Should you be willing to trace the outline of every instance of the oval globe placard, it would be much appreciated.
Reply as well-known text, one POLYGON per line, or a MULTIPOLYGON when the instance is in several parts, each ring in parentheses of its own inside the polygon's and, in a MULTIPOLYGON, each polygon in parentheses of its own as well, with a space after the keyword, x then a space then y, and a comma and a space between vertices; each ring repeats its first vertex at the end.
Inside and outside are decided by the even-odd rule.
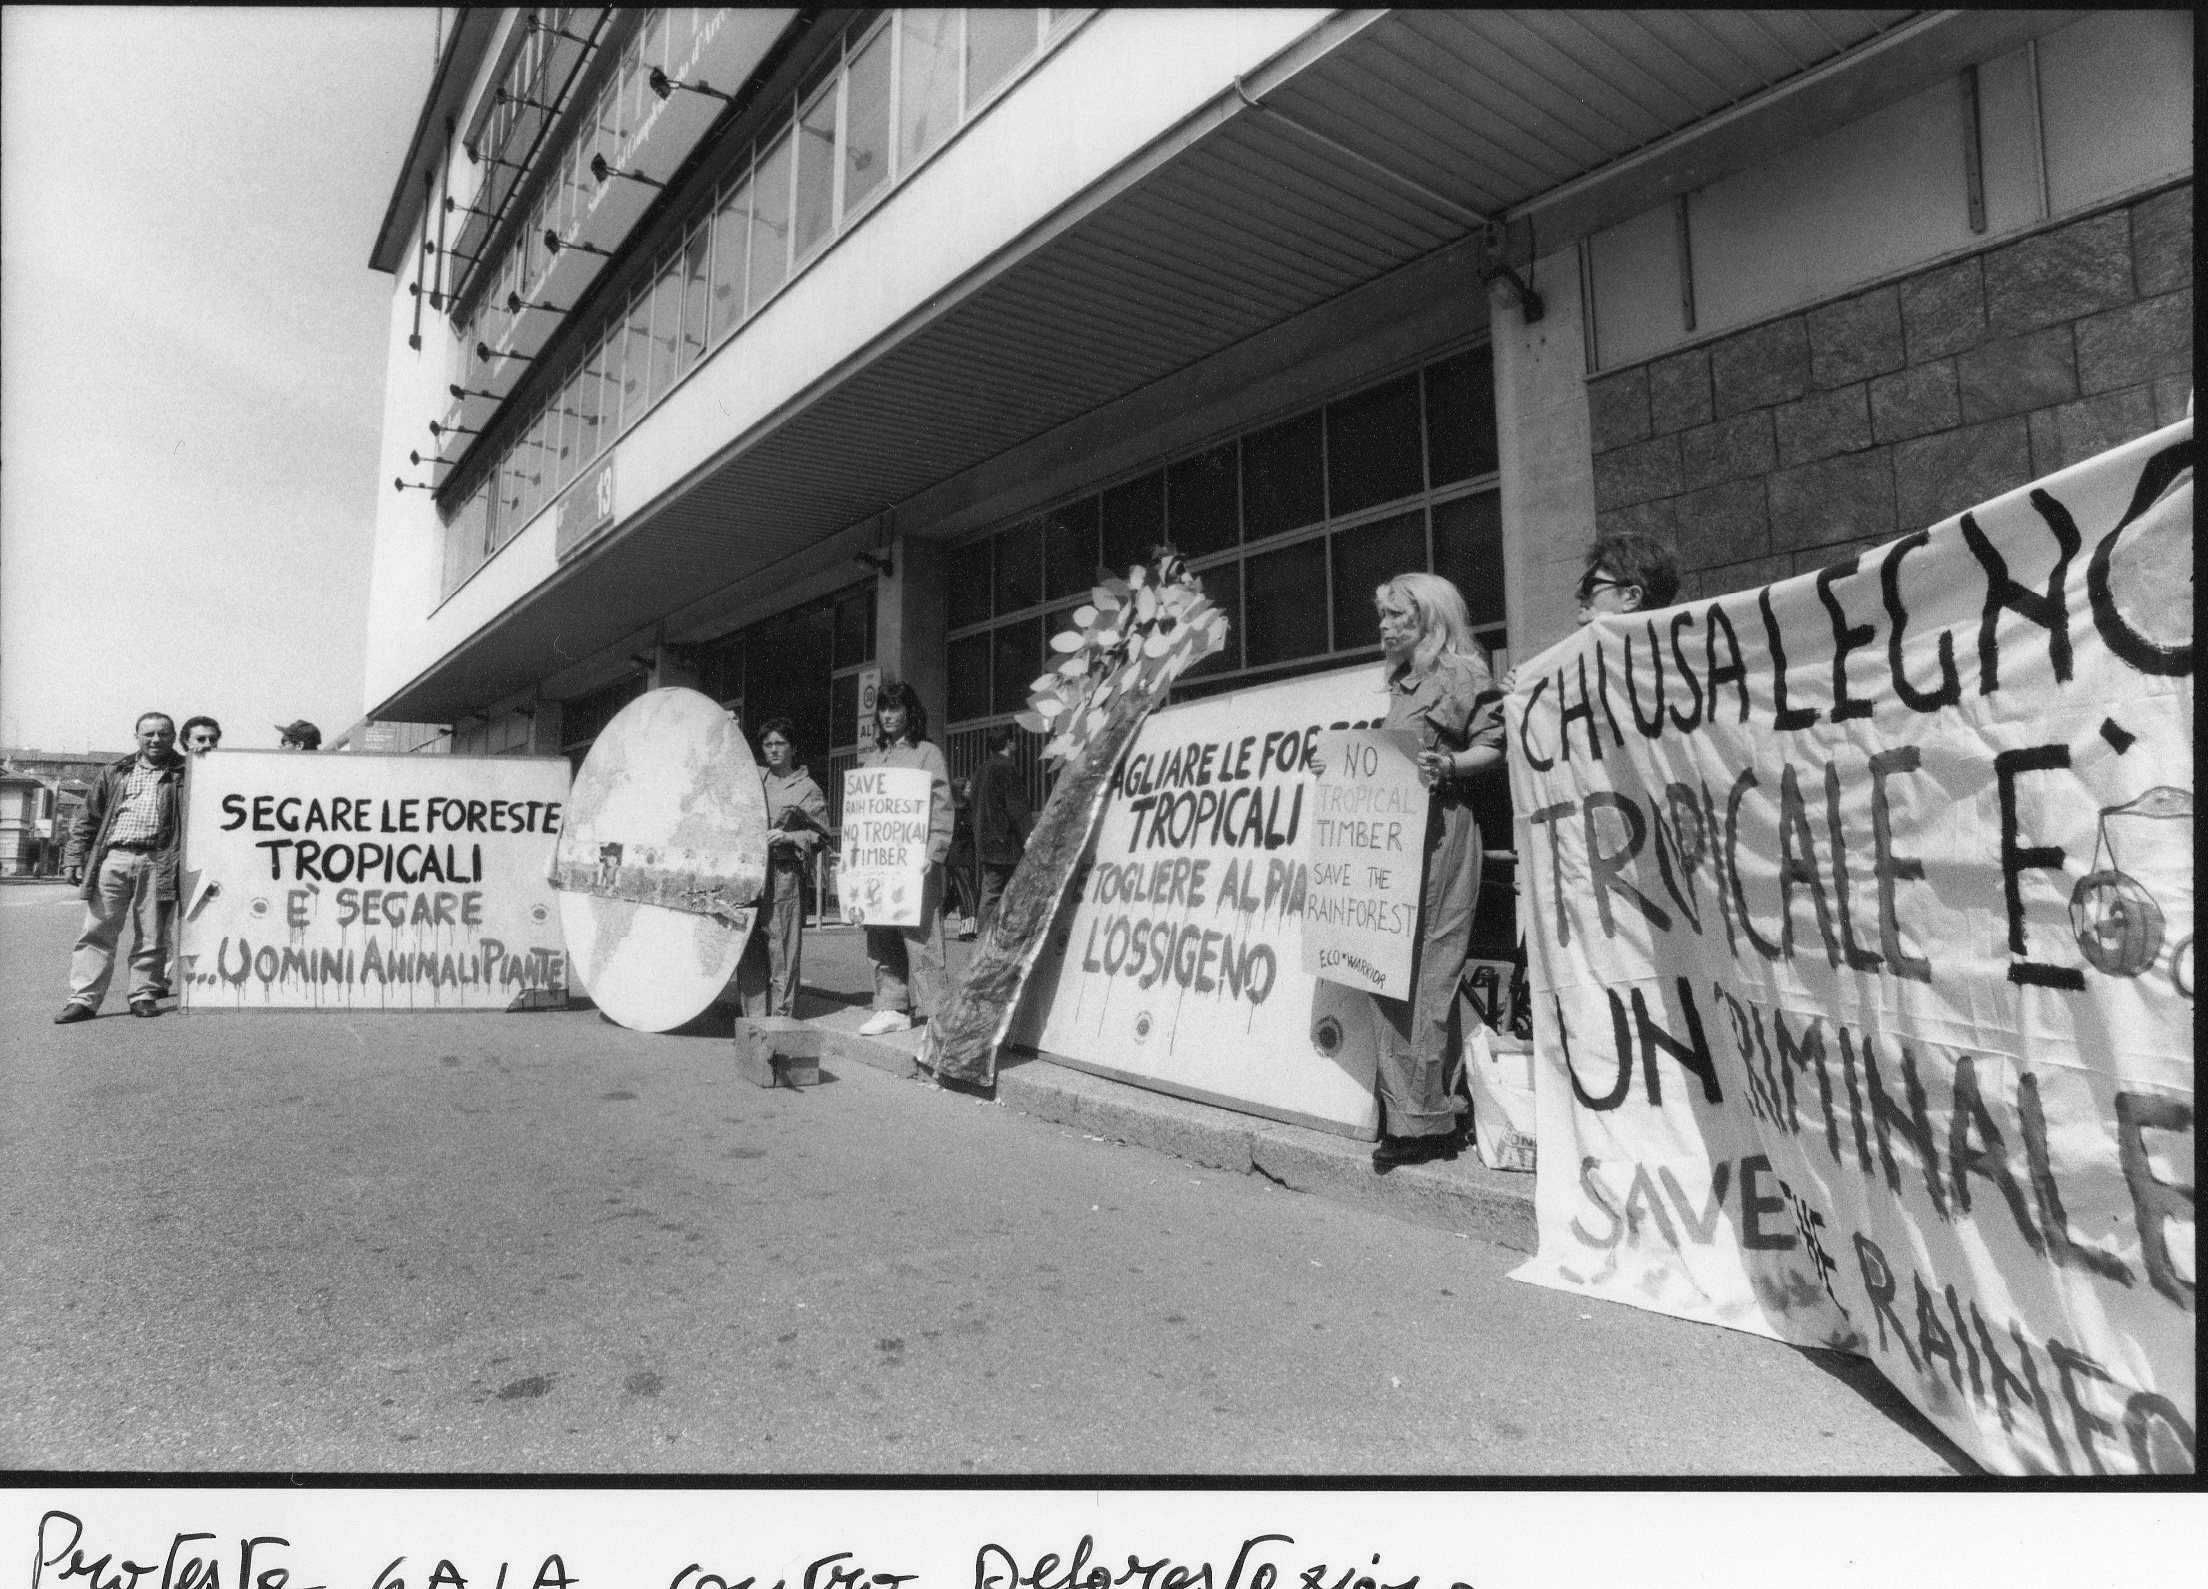
POLYGON ((648 692, 621 710, 600 733, 577 775, 549 874, 559 899, 573 977, 609 1017, 636 1030, 667 1031, 700 1015, 728 985, 743 951, 767 869, 767 820, 759 769, 738 725, 711 699, 692 689, 666 688, 648 692))

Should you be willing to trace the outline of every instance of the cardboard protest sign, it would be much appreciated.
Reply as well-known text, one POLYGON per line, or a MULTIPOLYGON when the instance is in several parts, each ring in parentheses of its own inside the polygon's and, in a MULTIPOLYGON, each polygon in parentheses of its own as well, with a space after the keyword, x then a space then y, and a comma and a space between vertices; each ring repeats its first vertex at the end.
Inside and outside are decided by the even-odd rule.
POLYGON ((1993 1470, 2073 1474, 2189 1470, 2195 1465, 2191 427, 2188 421, 1817 573, 1665 612, 1607 617, 1524 665, 1510 708, 1514 790, 1537 1039, 1540 1249, 1522 1279, 1869 1357, 1946 1433, 1993 1470))
POLYGON ((506 1010, 566 1002, 567 968, 554 894, 546 876, 570 782, 561 759, 216 751, 192 760, 186 783, 181 935, 182 1007, 187 1010, 506 1010))
POLYGON ((1370 665, 1168 707, 1151 715, 1115 772, 1094 840, 1031 979, 1008 1040, 1095 1072, 1174 1094, 1370 1139, 1377 1131, 1370 999, 1302 971, 1310 889, 1311 748, 1329 728, 1376 728, 1388 704, 1370 665))
POLYGON ((928 867, 927 852, 931 810, 931 775, 925 768, 856 768, 845 773, 840 858, 836 882, 843 918, 847 923, 880 926, 917 926, 921 920, 922 893, 928 867))
POLYGON ((1417 734, 1364 729, 1328 731, 1316 742, 1325 771, 1315 778, 1309 844, 1310 885, 1303 936, 1302 970, 1326 980, 1395 999, 1410 998, 1423 873, 1423 845, 1429 794, 1416 766, 1417 734))

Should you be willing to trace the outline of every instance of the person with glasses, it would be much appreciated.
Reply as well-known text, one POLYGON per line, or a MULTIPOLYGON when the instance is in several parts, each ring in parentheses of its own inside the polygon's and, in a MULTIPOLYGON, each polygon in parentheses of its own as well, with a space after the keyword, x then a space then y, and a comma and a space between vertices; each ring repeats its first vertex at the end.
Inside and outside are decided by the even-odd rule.
POLYGON ((1649 534, 1632 531, 1615 531, 1599 536, 1588 553, 1586 568, 1577 589, 1577 622, 1583 626, 1597 616, 1652 610, 1672 605, 1680 586, 1676 562, 1670 548, 1649 534))
MULTIPOLYGON (((1614 531, 1599 535, 1588 551, 1585 569, 1576 589, 1576 624, 1583 627, 1597 617, 1657 609, 1671 605, 1678 595, 1680 581, 1675 557, 1668 546, 1653 536, 1638 531, 1614 531)), ((1514 667, 1504 674, 1500 687, 1507 695, 1515 690, 1519 671, 1514 667)))
POLYGON ((222 734, 221 726, 215 719, 202 715, 187 719, 180 733, 180 743, 187 754, 196 758, 218 747, 222 734))
POLYGON ((1504 749, 1501 692, 1494 684, 1485 651, 1473 637, 1465 602, 1455 586, 1439 574, 1412 572, 1397 575, 1375 591, 1383 656, 1382 687, 1388 700, 1384 728, 1416 732, 1418 773, 1431 790, 1423 847, 1424 880, 1410 1000, 1371 997, 1382 1136, 1371 1158, 1376 1174, 1457 1153, 1459 1116, 1450 1092, 1450 1021, 1467 956, 1482 863, 1482 840, 1469 796, 1471 778, 1501 765, 1504 749))
POLYGON ((806 869, 811 857, 828 832, 829 814, 823 791, 794 757, 794 726, 789 718, 776 716, 761 724, 759 742, 765 765, 763 772, 768 826, 768 883, 760 905, 760 920, 747 945, 739 969, 739 991, 745 1016, 793 1016, 800 984, 806 869))

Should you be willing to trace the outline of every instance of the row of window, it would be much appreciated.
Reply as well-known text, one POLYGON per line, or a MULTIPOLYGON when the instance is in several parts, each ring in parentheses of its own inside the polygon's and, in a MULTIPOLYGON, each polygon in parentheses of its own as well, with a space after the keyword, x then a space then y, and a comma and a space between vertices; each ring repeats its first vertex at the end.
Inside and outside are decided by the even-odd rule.
MULTIPOLYGON (((482 276, 481 262, 473 258, 487 242, 493 220, 528 173, 529 159, 579 67, 584 41, 595 40, 610 21, 603 8, 546 7, 527 12, 537 25, 527 30, 501 78, 490 109, 470 148, 470 158, 483 166, 483 176, 451 248, 463 269, 455 281, 455 297, 465 298, 469 284, 482 276)), ((517 266, 526 238, 510 248, 505 265, 517 266)), ((517 283, 500 280, 500 298, 517 283)), ((636 54, 636 42, 632 39, 623 62, 636 54)))
MULTIPOLYGON (((1025 7, 1015 10, 897 10, 846 36, 805 89, 788 101, 787 117, 761 136, 649 277, 622 300, 595 342, 472 488, 466 490, 448 524, 443 588, 449 593, 560 493, 579 470, 663 397, 703 354, 733 332, 881 193, 901 180, 1081 12, 1025 7)), ((666 28, 656 12, 635 46, 646 64, 666 28)), ((631 75, 627 57, 607 90, 616 97, 631 75)), ((585 140, 567 164, 587 167, 591 145, 585 140)), ((471 351, 477 336, 471 328, 460 340, 471 351)), ((565 177, 546 197, 570 190, 565 177)), ((504 281, 491 296, 503 304, 504 281)))
POLYGON ((1504 613, 1490 352, 1483 346, 1238 437, 962 545, 949 553, 949 721, 958 724, 1018 711, 1048 659, 1047 642, 1102 572, 1121 573, 1162 541, 1186 556, 1231 622, 1226 649, 1190 671, 1190 681, 1211 681, 1368 649, 1379 644, 1372 590, 1395 573, 1415 569, 1438 571, 1456 583, 1484 640, 1500 643, 1504 613))
POLYGON ((1162 541, 1194 560, 1495 472, 1496 449, 1490 352, 1485 346, 1226 442, 1104 491, 1078 499, 952 551, 949 570, 951 631, 1087 591, 1102 570, 1120 574, 1162 541))

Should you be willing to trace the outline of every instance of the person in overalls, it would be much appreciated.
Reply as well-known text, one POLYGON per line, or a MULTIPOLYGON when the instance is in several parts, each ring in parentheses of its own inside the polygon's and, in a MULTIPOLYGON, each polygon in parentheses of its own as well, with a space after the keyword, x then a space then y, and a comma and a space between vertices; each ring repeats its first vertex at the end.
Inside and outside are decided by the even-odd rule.
POLYGON ((1482 840, 1469 798, 1469 779, 1500 764, 1505 751, 1501 701, 1484 650, 1472 636, 1465 601, 1452 583, 1438 575, 1414 571, 1394 577, 1375 591, 1383 653, 1383 684, 1388 700, 1385 729, 1417 731, 1419 774, 1431 790, 1423 850, 1423 896, 1409 1001, 1372 996, 1382 1135, 1372 1157, 1376 1172, 1455 1155, 1458 1118, 1448 1087, 1450 1020, 1467 957, 1481 870, 1482 840))

